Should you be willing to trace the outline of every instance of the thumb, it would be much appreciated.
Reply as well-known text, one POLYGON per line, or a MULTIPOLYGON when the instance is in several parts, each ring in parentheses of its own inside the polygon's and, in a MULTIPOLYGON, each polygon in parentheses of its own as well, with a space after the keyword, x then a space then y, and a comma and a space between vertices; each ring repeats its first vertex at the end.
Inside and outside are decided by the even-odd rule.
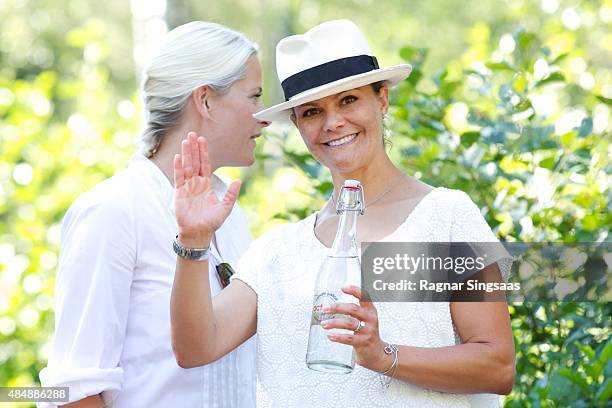
POLYGON ((241 185, 241 180, 235 180, 230 183, 227 189, 223 198, 222 203, 228 214, 232 209, 235 203, 239 193, 241 185))

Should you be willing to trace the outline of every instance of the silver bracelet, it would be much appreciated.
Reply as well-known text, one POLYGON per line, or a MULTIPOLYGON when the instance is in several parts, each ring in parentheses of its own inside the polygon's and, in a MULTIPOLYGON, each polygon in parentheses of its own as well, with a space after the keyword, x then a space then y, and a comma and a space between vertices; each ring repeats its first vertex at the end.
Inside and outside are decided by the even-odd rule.
POLYGON ((380 373, 380 380, 382 388, 388 388, 392 380, 398 365, 398 349, 396 345, 389 343, 387 343, 383 350, 385 354, 389 355, 393 354, 394 358, 392 365, 384 372, 380 373))

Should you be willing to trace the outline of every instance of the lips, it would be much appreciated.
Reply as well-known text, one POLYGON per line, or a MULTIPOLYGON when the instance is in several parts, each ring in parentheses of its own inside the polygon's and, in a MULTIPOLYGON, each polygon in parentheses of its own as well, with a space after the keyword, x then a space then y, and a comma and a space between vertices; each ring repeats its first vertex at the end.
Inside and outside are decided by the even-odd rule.
POLYGON ((326 145, 332 147, 336 147, 344 145, 353 141, 358 135, 358 133, 352 133, 354 134, 347 135, 340 138, 329 141, 324 143, 326 145))

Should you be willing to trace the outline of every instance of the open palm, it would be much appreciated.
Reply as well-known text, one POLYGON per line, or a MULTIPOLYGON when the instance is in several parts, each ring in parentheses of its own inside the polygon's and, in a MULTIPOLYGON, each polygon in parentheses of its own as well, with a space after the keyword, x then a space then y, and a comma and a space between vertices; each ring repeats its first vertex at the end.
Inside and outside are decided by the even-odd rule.
POLYGON ((211 234, 218 229, 229 215, 237 198, 240 187, 240 181, 235 181, 230 184, 222 200, 218 199, 212 187, 211 176, 211 168, 208 155, 207 141, 202 137, 197 137, 196 132, 190 132, 187 137, 182 143, 181 153, 174 156, 174 202, 175 214, 180 234, 192 235, 211 234))

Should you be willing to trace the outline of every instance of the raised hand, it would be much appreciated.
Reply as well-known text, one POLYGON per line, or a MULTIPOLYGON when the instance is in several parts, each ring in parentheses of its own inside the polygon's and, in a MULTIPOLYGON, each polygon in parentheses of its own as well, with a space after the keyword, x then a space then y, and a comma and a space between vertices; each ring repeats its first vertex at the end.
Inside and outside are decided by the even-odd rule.
POLYGON ((223 223, 230 213, 237 198, 240 188, 240 181, 233 181, 228 187, 222 200, 218 199, 212 187, 211 170, 206 139, 202 137, 197 137, 196 132, 189 132, 187 138, 182 142, 181 153, 174 156, 174 207, 181 243, 188 246, 207 245, 213 234, 223 223))

